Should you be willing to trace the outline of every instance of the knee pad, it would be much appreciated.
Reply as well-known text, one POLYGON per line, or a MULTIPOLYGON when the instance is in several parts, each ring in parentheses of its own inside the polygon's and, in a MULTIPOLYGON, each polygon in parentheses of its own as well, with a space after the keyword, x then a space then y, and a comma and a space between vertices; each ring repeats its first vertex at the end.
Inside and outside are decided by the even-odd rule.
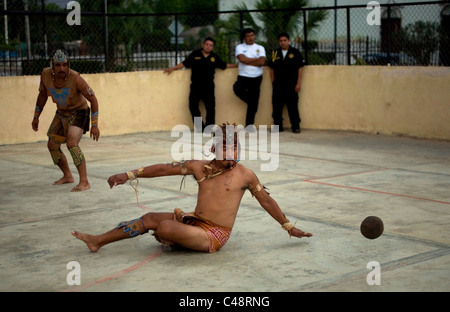
POLYGON ((74 146, 76 147, 69 148, 69 151, 73 159, 74 164, 78 167, 81 163, 84 158, 84 155, 80 148, 78 146, 74 146))
POLYGON ((62 156, 62 153, 60 149, 56 150, 54 150, 50 151, 51 156, 54 164, 57 165, 62 156))
POLYGON ((143 222, 142 217, 141 218, 135 219, 134 220, 121 222, 117 225, 116 229, 123 228, 123 233, 129 233, 130 238, 139 235, 141 235, 148 232, 148 231, 144 226, 143 222))

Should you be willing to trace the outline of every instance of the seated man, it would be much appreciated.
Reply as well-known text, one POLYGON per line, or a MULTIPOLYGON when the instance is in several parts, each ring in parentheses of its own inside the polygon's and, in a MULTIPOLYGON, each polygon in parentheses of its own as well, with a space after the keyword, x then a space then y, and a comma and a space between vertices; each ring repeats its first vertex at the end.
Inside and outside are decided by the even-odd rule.
POLYGON ((132 237, 153 231, 156 239, 164 245, 179 246, 196 251, 211 252, 218 251, 226 242, 230 236, 244 192, 248 189, 266 211, 292 236, 299 237, 311 237, 312 235, 293 226, 285 216, 276 202, 266 191, 252 171, 239 163, 239 151, 238 132, 229 130, 235 126, 223 124, 215 137, 212 150, 215 154, 216 158, 212 160, 195 160, 152 165, 124 173, 114 175, 109 178, 108 182, 111 188, 137 178, 150 178, 174 175, 191 175, 197 180, 199 187, 197 203, 194 212, 186 213, 177 208, 172 212, 163 213, 155 212, 150 212, 135 220, 122 222, 115 228, 103 234, 93 235, 73 231, 72 235, 85 242, 90 251, 95 252, 105 245, 119 240, 132 237))

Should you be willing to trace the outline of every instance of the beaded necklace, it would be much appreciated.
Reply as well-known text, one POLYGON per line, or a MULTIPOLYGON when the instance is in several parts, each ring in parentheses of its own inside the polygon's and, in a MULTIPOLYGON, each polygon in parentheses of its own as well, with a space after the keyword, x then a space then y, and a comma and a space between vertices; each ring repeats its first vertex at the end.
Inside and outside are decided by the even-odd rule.
POLYGON ((65 77, 63 83, 60 85, 57 84, 54 72, 53 71, 52 69, 52 76, 54 84, 56 88, 61 89, 65 84, 67 80, 69 75, 70 75, 70 70, 68 73, 65 77))
POLYGON ((204 165, 204 173, 205 173, 204 177, 199 180, 195 180, 199 183, 205 180, 206 179, 211 179, 215 177, 233 169, 236 167, 238 161, 235 161, 231 167, 227 169, 222 169, 216 172, 214 172, 214 170, 210 165, 213 165, 211 164, 217 160, 215 159, 213 159, 209 164, 209 165, 204 165), (211 170, 212 172, 211 174, 207 174, 207 170, 211 170))

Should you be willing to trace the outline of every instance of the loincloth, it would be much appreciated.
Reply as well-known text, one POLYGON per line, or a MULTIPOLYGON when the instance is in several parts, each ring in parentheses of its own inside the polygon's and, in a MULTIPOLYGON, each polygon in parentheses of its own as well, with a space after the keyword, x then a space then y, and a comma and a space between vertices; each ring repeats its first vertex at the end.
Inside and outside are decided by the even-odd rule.
MULTIPOLYGON (((218 225, 200 217, 195 214, 194 212, 188 213, 183 212, 181 209, 177 208, 174 211, 174 221, 180 222, 184 224, 201 227, 207 234, 210 242, 209 247, 209 253, 215 252, 222 248, 228 240, 231 234, 231 229, 218 225)), ((161 240, 158 236, 154 234, 156 239, 165 246, 172 247, 178 246, 174 243, 169 241, 161 240)))
POLYGON ((85 109, 77 109, 70 111, 64 112, 57 110, 55 114, 54 118, 49 128, 47 135, 56 143, 61 144, 66 142, 67 133, 70 126, 75 126, 83 129, 83 134, 89 131, 90 113, 90 108, 88 107, 85 109))

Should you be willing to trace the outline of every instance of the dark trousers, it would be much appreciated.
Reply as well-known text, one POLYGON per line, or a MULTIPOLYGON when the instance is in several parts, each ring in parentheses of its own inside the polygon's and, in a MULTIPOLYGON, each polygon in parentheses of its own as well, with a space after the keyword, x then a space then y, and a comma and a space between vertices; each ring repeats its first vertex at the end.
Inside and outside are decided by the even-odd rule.
POLYGON ((273 88, 272 100, 273 112, 272 116, 274 121, 274 125, 279 125, 279 129, 282 130, 283 128, 283 119, 282 117, 284 105, 286 104, 290 121, 291 123, 292 130, 299 129, 301 120, 299 113, 298 106, 298 102, 299 98, 298 94, 293 87, 279 86, 274 85, 273 88))
POLYGON ((205 106, 206 112, 206 121, 202 128, 206 125, 215 125, 215 88, 214 84, 196 83, 192 83, 190 87, 189 103, 189 107, 193 121, 195 117, 201 117, 201 113, 199 108, 199 104, 200 100, 203 100, 205 106))
POLYGON ((262 76, 254 78, 251 78, 242 76, 238 76, 236 81, 233 86, 234 94, 247 104, 246 125, 254 124, 255 117, 258 107, 259 100, 260 94, 260 87, 262 80, 262 76))

